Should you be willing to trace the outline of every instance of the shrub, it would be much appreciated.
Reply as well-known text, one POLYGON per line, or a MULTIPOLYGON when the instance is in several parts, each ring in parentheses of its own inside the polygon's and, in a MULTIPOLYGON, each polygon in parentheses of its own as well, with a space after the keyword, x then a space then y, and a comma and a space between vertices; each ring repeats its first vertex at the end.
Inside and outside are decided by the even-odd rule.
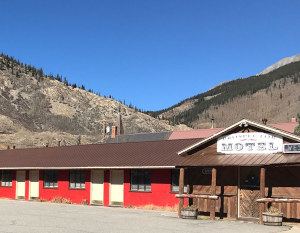
POLYGON ((89 203, 87 199, 82 199, 81 204, 84 205, 88 205, 89 203))
POLYGON ((185 211, 193 211, 198 210, 198 207, 196 205, 193 205, 189 206, 183 206, 182 210, 185 211))
POLYGON ((278 214, 281 212, 275 207, 271 206, 271 207, 267 209, 267 213, 274 214, 278 214))

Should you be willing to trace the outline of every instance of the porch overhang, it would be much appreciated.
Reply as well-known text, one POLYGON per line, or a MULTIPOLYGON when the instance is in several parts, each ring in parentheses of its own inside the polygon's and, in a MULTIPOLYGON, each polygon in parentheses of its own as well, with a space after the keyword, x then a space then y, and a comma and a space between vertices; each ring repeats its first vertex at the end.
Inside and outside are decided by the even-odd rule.
POLYGON ((202 153, 202 154, 197 153, 192 155, 186 156, 181 162, 176 165, 176 167, 187 167, 210 166, 260 166, 279 165, 300 164, 300 154, 286 154, 282 153, 268 154, 223 154, 219 153, 211 154, 206 154, 202 153))

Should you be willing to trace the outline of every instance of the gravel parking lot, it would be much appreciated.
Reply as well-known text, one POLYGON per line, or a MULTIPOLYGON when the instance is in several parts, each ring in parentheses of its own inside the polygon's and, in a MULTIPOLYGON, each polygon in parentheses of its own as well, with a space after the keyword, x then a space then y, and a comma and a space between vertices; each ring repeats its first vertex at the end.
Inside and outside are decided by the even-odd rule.
POLYGON ((142 210, 110 207, 92 206, 72 205, 34 202, 7 200, 0 200, 0 211, 1 215, 0 222, 0 232, 73 232, 103 232, 107 233, 112 232, 118 232, 133 233, 137 232, 150 233, 161 233, 178 232, 182 233, 191 232, 220 233, 218 232, 243 233, 262 233, 281 232, 285 230, 289 230, 289 227, 269 227, 253 223, 247 223, 235 221, 190 220, 180 219, 176 218, 176 213, 169 212, 142 210))

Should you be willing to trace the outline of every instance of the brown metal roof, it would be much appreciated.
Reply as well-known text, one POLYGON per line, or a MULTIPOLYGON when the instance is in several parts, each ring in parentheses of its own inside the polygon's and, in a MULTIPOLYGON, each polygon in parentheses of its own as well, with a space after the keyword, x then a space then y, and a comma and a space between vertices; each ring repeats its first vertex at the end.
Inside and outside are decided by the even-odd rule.
POLYGON ((198 139, 183 139, 181 140, 157 141, 122 143, 85 145, 75 146, 55 147, 26 149, 21 149, 0 151, 0 168, 52 168, 63 168, 110 167, 159 167, 174 166, 180 162, 183 158, 176 153, 180 150, 198 141, 198 139))
POLYGON ((285 154, 281 153, 271 154, 219 154, 221 153, 211 154, 198 153, 191 155, 185 156, 183 160, 178 163, 178 166, 258 166, 267 165, 290 164, 295 164, 300 163, 300 154, 285 154))

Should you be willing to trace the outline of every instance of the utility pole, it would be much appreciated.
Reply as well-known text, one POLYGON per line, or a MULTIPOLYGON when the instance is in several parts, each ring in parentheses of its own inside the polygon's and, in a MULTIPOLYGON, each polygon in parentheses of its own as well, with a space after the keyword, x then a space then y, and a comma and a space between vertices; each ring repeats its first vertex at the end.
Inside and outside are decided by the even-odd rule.
POLYGON ((109 121, 104 118, 103 120, 98 120, 94 122, 98 123, 102 123, 103 125, 103 142, 105 138, 106 123, 109 121))

